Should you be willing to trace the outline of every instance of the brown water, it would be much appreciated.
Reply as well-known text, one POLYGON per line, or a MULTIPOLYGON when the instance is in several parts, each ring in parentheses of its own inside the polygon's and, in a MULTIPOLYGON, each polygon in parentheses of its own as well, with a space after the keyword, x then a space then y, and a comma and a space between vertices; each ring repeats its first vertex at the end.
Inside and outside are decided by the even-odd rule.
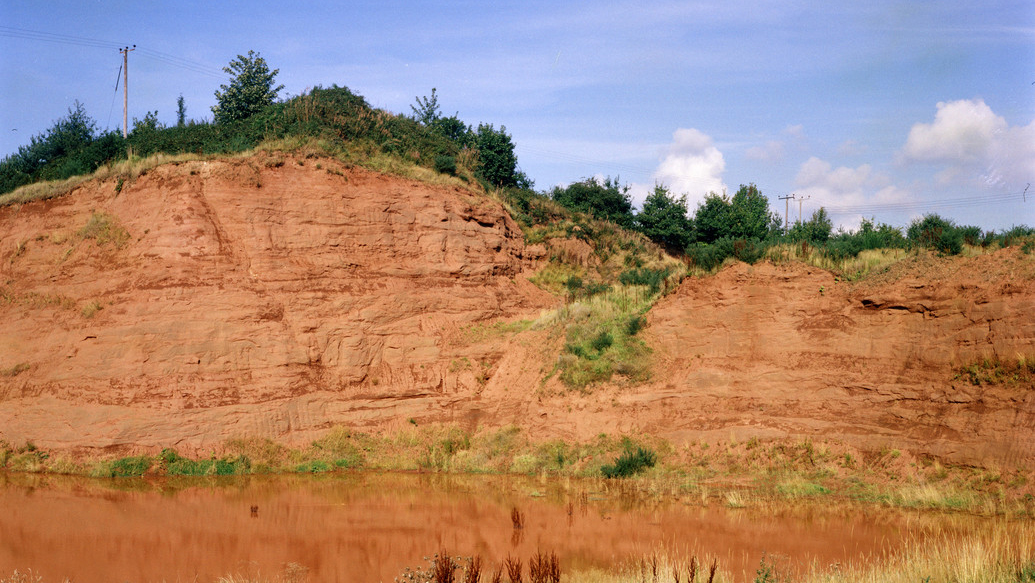
POLYGON ((843 563, 876 556, 911 537, 960 528, 959 518, 892 511, 865 511, 853 506, 829 511, 815 505, 782 506, 776 509, 727 509, 714 502, 708 507, 655 497, 649 500, 628 495, 601 481, 368 473, 321 476, 265 476, 115 481, 0 473, 0 578, 30 568, 48 583, 69 579, 77 583, 175 581, 210 582, 229 574, 274 578, 291 562, 307 568, 310 582, 391 582, 404 568, 425 565, 423 558, 445 548, 453 554, 480 555, 491 568, 509 554, 525 559, 538 549, 558 554, 563 572, 616 564, 658 551, 717 556, 722 567, 750 581, 764 551, 791 565, 843 563), (524 515, 524 528, 515 531, 510 516, 516 506, 524 515))

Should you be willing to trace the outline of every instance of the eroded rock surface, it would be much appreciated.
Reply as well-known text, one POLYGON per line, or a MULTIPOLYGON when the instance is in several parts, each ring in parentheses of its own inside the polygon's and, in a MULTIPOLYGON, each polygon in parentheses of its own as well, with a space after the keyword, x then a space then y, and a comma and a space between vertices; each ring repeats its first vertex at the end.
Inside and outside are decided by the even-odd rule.
POLYGON ((796 265, 736 265, 711 278, 686 280, 677 292, 662 300, 651 312, 650 327, 654 345, 662 360, 666 385, 642 397, 646 403, 667 402, 661 423, 674 433, 746 436, 796 434, 838 438, 869 447, 908 447, 965 462, 992 458, 1010 462, 1035 457, 1035 386, 975 386, 957 375, 958 367, 987 358, 1010 360, 1035 354, 1035 261, 1011 248, 987 257, 942 259, 923 256, 904 259, 888 273, 855 284, 836 280, 828 271, 796 265))
POLYGON ((302 438, 336 422, 359 421, 392 404, 392 415, 443 416, 432 404, 468 391, 457 359, 490 359, 481 353, 458 355, 449 340, 471 325, 539 309, 553 301, 521 277, 523 241, 519 228, 497 203, 457 189, 438 188, 360 170, 315 167, 316 161, 253 158, 245 161, 199 162, 160 166, 115 192, 114 182, 96 183, 60 199, 0 209, 3 291, 0 369, 26 369, 0 378, 0 436, 15 442, 29 437, 46 446, 179 444, 207 447, 237 433, 302 438), (122 247, 78 234, 94 215, 106 217, 129 234, 122 247), (420 407, 406 407, 405 400, 423 401, 420 407))
POLYGON ((163 165, 117 188, 115 180, 91 183, 62 198, 0 209, 0 438, 16 445, 30 440, 42 447, 209 451, 233 436, 260 436, 298 445, 338 424, 367 429, 392 428, 413 421, 457 422, 469 428, 518 425, 537 438, 590 439, 599 433, 655 433, 679 442, 775 437, 833 438, 864 448, 899 447, 965 462, 1035 463, 1035 387, 974 385, 955 374, 959 366, 984 358, 1035 358, 1035 258, 1012 248, 972 258, 910 257, 855 284, 803 264, 733 265, 712 277, 686 280, 652 309, 642 336, 654 351, 653 379, 637 387, 617 380, 584 393, 561 387, 554 370, 564 331, 505 323, 532 319, 561 302, 528 282, 530 271, 555 255, 591 268, 596 255, 579 239, 525 248, 520 230, 500 205, 479 195, 301 158, 260 156, 247 159, 163 165), (91 219, 110 226, 83 234, 91 219))

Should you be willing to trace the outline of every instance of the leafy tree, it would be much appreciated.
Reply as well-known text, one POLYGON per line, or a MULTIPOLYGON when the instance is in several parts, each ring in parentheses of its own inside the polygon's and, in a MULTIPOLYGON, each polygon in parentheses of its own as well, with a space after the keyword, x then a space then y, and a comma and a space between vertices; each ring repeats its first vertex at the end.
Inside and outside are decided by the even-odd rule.
POLYGON ((177 99, 177 127, 182 127, 185 125, 186 117, 186 110, 184 97, 181 93, 177 99))
POLYGON ((80 171, 87 172, 95 170, 96 165, 77 158, 95 141, 96 122, 88 116, 82 103, 75 101, 73 106, 69 108, 67 116, 60 118, 44 133, 32 137, 29 144, 20 147, 17 152, 0 160, 0 192, 6 192, 36 180, 66 178, 80 171))
POLYGON ((633 227, 633 216, 631 199, 628 193, 629 186, 620 186, 618 178, 607 177, 602 182, 595 178, 590 178, 571 184, 565 188, 555 187, 551 193, 551 197, 560 204, 572 210, 588 213, 600 219, 611 221, 624 227, 633 227))
POLYGON ((709 193, 698 207, 695 213, 693 223, 696 240, 702 243, 712 243, 724 237, 728 237, 731 230, 732 216, 732 205, 726 196, 715 193, 709 193))
POLYGON ((247 55, 240 55, 222 70, 232 76, 229 85, 221 85, 219 90, 215 93, 217 103, 212 109, 217 124, 221 124, 245 119, 263 110, 274 102, 279 91, 283 89, 284 85, 274 86, 274 79, 280 69, 270 71, 265 60, 251 49, 247 55))
POLYGON ((742 185, 731 199, 731 221, 728 235, 734 238, 753 239, 763 240, 771 233, 778 230, 781 222, 778 216, 770 211, 768 200, 754 184, 742 185))
POLYGON ((750 240, 762 240, 779 230, 781 222, 778 216, 770 211, 768 201, 754 184, 741 186, 731 199, 711 192, 697 209, 694 220, 697 242, 712 243, 722 238, 750 240))
POLYGON ((687 200, 685 194, 677 198, 673 197, 663 185, 657 184, 652 192, 645 201, 641 212, 636 215, 635 222, 637 228, 649 238, 672 251, 682 253, 691 240, 692 234, 692 223, 687 215, 688 211, 687 200))
POLYGON ((936 214, 929 214, 920 219, 913 220, 907 230, 907 236, 911 244, 921 247, 931 248, 948 255, 954 255, 962 253, 963 233, 951 220, 945 219, 936 214))
POLYGON ((470 127, 455 115, 447 117, 440 117, 432 126, 434 130, 444 137, 458 144, 460 148, 472 145, 474 141, 474 135, 470 127))
POLYGON ((814 245, 821 245, 825 243, 829 240, 832 229, 832 223, 825 209, 822 207, 814 212, 809 221, 796 223, 787 236, 793 241, 806 241, 814 245))
POLYGON ((157 116, 158 112, 156 110, 151 112, 147 112, 143 120, 135 118, 133 120, 133 128, 132 133, 137 134, 141 132, 154 132, 163 128, 164 126, 158 122, 157 116))
POLYGON ((473 145, 474 135, 470 127, 458 118, 458 113, 447 117, 443 116, 439 107, 436 89, 434 87, 430 96, 417 97, 415 104, 410 106, 413 113, 412 119, 462 147, 473 145))
POLYGON ((430 127, 441 118, 441 112, 438 103, 436 88, 433 88, 430 96, 416 97, 416 104, 411 106, 414 120, 426 126, 430 127))
POLYGON ((504 126, 497 130, 490 124, 479 124, 475 137, 475 142, 478 152, 479 163, 478 175, 492 186, 499 187, 512 187, 518 185, 517 159, 514 153, 514 145, 504 126))

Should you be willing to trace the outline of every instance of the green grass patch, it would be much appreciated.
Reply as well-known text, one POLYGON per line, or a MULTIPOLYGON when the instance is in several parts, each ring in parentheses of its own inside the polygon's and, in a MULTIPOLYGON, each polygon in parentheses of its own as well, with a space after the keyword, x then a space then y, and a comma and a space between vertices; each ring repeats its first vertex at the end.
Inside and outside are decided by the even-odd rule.
POLYGON ((644 315, 658 296, 648 288, 639 286, 629 287, 620 285, 610 291, 570 304, 541 318, 537 327, 553 327, 564 330, 565 340, 562 353, 557 360, 555 370, 564 384, 570 388, 585 390, 593 384, 612 380, 617 374, 632 382, 642 382, 650 377, 650 348, 637 336, 645 322, 644 315))
POLYGON ((117 249, 122 249, 130 239, 130 235, 119 223, 116 217, 106 213, 94 212, 91 216, 86 225, 79 230, 78 235, 81 239, 94 239, 99 247, 110 244, 117 249))
POLYGON ((954 373, 953 380, 963 380, 974 386, 991 385, 1001 385, 1020 388, 1035 389, 1035 356, 1018 355, 1016 359, 1001 359, 997 357, 987 357, 975 362, 959 366, 954 373))
POLYGON ((251 473, 251 460, 246 456, 241 455, 216 459, 204 459, 196 460, 182 457, 173 449, 164 449, 159 457, 164 467, 166 474, 172 476, 208 476, 217 475, 222 476, 246 474, 251 473))

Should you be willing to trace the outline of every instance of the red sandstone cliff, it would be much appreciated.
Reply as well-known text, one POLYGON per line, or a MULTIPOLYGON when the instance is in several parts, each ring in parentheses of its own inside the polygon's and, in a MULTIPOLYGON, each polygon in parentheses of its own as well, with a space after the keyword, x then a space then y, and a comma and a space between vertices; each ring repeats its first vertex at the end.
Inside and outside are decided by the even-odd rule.
POLYGON ((526 281, 533 262, 518 227, 498 203, 464 190, 440 187, 290 156, 163 165, 117 189, 114 181, 88 183, 65 197, 0 210, 0 439, 52 447, 211 448, 234 436, 264 436, 297 444, 338 423, 375 429, 413 419, 493 426, 517 423, 536 435, 586 439, 602 431, 650 432, 678 440, 803 435, 841 439, 866 448, 890 445, 934 453, 959 461, 1035 461, 1035 386, 974 386, 953 376, 957 366, 985 356, 1035 356, 1035 257, 1010 249, 974 258, 912 257, 861 283, 838 281, 827 271, 795 264, 728 267, 715 277, 688 280, 651 310, 644 336, 656 355, 652 381, 641 386, 603 386, 586 395, 560 392, 550 373, 558 336, 545 329, 499 334, 496 322, 535 317, 559 301, 526 281), (109 218, 129 235, 122 244, 79 235, 93 217, 109 218))

